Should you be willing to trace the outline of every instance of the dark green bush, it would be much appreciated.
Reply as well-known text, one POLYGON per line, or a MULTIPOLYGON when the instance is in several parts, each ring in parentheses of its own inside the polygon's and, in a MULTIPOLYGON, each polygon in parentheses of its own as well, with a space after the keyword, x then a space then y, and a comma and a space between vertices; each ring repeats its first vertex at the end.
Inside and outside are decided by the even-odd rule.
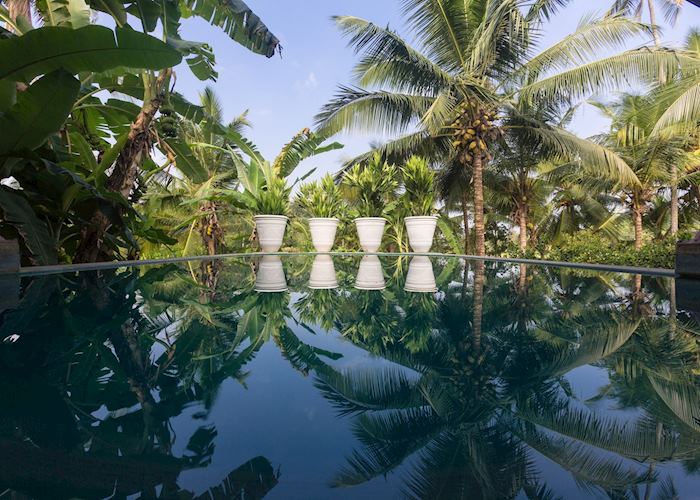
POLYGON ((546 258, 552 260, 571 262, 622 265, 644 267, 666 268, 673 269, 675 264, 675 239, 669 238, 653 241, 646 244, 637 252, 631 243, 614 244, 599 235, 586 231, 582 231, 567 237, 548 252, 546 258))

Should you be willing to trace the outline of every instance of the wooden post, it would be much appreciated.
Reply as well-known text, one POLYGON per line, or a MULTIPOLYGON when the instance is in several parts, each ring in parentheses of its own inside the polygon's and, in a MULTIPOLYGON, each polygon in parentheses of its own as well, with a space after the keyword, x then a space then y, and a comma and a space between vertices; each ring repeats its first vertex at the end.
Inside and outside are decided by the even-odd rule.
POLYGON ((20 283, 18 271, 20 266, 19 249, 17 240, 6 240, 0 237, 0 314, 7 309, 12 309, 17 307, 19 303, 19 297, 20 283))
POLYGON ((676 265, 675 270, 678 277, 700 279, 700 240, 696 234, 695 239, 687 241, 678 241, 676 249, 676 265))
POLYGON ((0 274, 18 273, 20 266, 20 261, 19 248, 17 240, 7 240, 1 237, 0 238, 0 274))

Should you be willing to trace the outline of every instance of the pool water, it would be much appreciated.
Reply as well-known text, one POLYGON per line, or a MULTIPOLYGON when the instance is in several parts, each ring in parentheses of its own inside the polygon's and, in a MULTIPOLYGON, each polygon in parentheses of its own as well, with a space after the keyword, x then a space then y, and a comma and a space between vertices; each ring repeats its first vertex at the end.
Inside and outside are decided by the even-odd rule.
POLYGON ((345 498, 700 498, 700 324, 692 313, 677 311, 671 278, 427 257, 267 256, 23 277, 12 296, 12 278, 5 278, 0 325, 0 492, 14 498, 280 498, 288 499, 345 498))

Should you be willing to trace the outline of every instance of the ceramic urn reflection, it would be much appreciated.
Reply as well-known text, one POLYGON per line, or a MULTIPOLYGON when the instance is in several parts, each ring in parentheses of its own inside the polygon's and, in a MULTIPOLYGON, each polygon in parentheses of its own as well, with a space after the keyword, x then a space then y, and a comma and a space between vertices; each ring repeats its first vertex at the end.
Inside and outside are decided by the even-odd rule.
POLYGON ((404 289, 410 292, 435 292, 437 289, 432 264, 429 257, 425 256, 416 256, 410 261, 404 289))
POLYGON ((255 291, 260 292, 282 292, 287 290, 287 283, 281 259, 279 256, 271 255, 266 255, 261 258, 256 275, 255 286, 255 291))
POLYGON ((362 290, 381 290, 385 288, 384 276, 382 266, 378 256, 374 255, 366 255, 361 260, 357 274, 355 284, 355 288, 362 290))
POLYGON ((338 287, 338 283, 333 260, 330 255, 317 255, 312 264, 308 288, 315 289, 332 289, 338 287))

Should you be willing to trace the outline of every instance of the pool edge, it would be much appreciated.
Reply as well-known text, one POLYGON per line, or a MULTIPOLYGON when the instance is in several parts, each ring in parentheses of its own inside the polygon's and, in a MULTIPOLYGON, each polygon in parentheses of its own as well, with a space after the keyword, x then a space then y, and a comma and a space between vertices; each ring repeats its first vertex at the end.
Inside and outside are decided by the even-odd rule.
POLYGON ((43 266, 21 267, 17 273, 0 273, 0 277, 15 274, 22 276, 33 276, 105 269, 116 269, 121 268, 207 260, 217 260, 231 258, 252 257, 266 255, 293 256, 316 255, 349 256, 375 255, 380 256, 423 256, 457 258, 472 260, 482 260, 488 262, 501 262, 578 269, 630 274, 639 274, 653 276, 676 277, 675 270, 671 269, 608 265, 604 264, 577 263, 558 261, 517 258, 510 258, 487 256, 479 256, 464 254, 451 254, 431 252, 423 253, 377 252, 251 252, 249 253, 233 253, 221 254, 213 256, 205 255, 157 259, 132 260, 77 264, 43 266))

